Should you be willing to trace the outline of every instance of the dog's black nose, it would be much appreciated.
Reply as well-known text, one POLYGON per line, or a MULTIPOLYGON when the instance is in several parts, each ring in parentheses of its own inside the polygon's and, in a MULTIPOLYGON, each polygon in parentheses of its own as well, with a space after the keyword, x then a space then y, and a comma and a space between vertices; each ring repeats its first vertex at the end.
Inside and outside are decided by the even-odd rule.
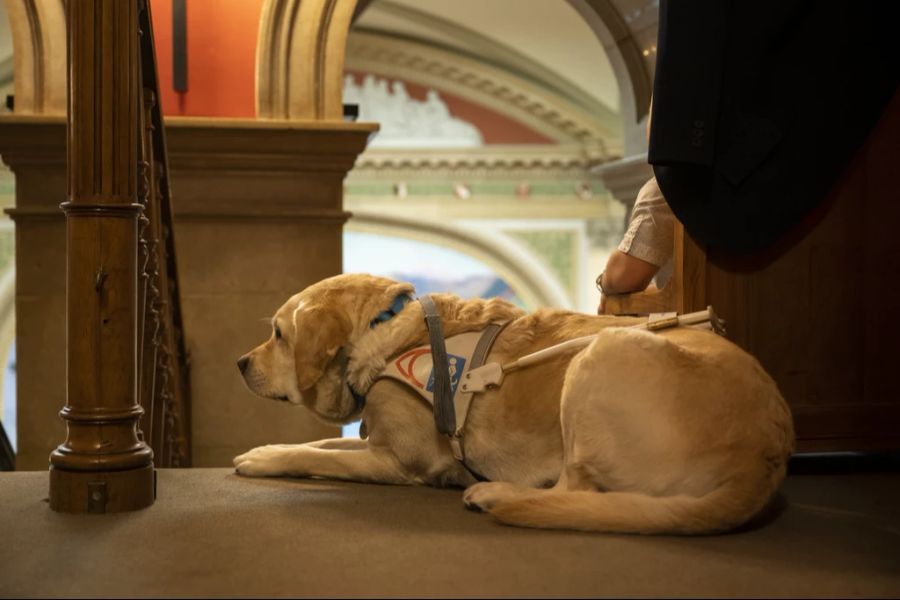
POLYGON ((241 373, 243 374, 247 368, 249 363, 249 356, 245 355, 240 358, 237 362, 238 367, 241 373))

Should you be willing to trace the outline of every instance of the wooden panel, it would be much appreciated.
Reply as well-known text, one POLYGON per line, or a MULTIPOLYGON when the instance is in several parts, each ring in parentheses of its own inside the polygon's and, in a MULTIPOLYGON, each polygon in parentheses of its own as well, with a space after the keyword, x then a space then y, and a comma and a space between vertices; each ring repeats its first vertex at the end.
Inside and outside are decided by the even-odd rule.
POLYGON ((729 339, 756 356, 778 384, 794 413, 799 452, 900 449, 900 380, 894 375, 900 356, 900 321, 895 314, 900 307, 900 195, 896 190, 895 171, 900 161, 900 95, 896 96, 874 131, 823 203, 807 219, 766 252, 754 256, 728 257, 705 252, 680 225, 676 224, 673 278, 662 291, 608 297, 608 314, 638 314, 671 309, 683 314, 712 306, 725 321, 729 339))
POLYGON ((765 255, 737 258, 708 255, 705 271, 705 298, 727 321, 728 337, 755 355, 774 378, 793 409, 800 449, 831 450, 900 448, 900 382, 894 374, 897 365, 900 322, 893 313, 900 305, 900 234, 900 210, 893 173, 900 158, 900 102, 896 97, 878 126, 818 211, 765 255))
POLYGON ((900 423, 900 406, 896 403, 850 403, 841 405, 809 405, 791 406, 797 430, 804 432, 797 445, 797 452, 848 451, 874 451, 895 450, 900 446, 896 424, 900 423))
POLYGON ((674 254, 673 275, 668 286, 672 288, 675 310, 681 314, 702 310, 708 306, 705 298, 706 278, 706 257, 703 250, 684 229, 681 223, 676 220, 674 240, 675 248, 674 254))

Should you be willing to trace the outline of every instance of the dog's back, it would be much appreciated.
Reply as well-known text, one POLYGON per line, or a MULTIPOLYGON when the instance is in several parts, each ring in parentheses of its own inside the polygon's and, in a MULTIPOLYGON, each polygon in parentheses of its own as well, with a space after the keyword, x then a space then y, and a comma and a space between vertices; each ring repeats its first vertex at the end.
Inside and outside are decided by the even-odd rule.
POLYGON ((614 327, 603 329, 594 343, 570 361, 560 404, 564 453, 561 482, 549 493, 506 498, 489 503, 488 511, 502 521, 525 526, 640 533, 706 533, 730 529, 748 520, 768 503, 783 479, 794 440, 790 413, 776 386, 755 359, 730 342, 708 332, 680 328, 664 334, 614 327))

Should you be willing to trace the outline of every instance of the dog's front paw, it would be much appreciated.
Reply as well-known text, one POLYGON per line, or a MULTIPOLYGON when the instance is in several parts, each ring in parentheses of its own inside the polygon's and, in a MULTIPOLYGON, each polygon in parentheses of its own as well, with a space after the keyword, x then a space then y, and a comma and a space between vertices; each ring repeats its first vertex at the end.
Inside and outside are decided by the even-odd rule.
POLYGON ((463 502, 466 508, 472 510, 479 510, 488 512, 496 503, 522 494, 521 487, 509 483, 501 482, 481 482, 473 485, 466 489, 463 495, 463 502))
POLYGON ((258 477, 288 475, 288 451, 284 446, 268 445, 256 448, 236 457, 233 462, 238 474, 246 476, 258 477))

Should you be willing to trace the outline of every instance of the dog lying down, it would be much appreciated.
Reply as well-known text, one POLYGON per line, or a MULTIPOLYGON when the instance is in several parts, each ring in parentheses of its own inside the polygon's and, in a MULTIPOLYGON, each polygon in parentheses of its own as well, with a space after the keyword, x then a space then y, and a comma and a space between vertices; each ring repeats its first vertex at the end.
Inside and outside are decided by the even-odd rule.
POLYGON ((431 296, 447 338, 495 324, 505 324, 487 355, 487 362, 504 363, 569 339, 599 333, 586 348, 509 374, 500 386, 474 395, 461 433, 462 461, 456 458, 449 437, 439 432, 430 405, 413 387, 426 385, 409 370, 410 385, 381 375, 398 358, 427 354, 429 338, 421 302, 405 300, 415 292, 412 285, 370 275, 346 274, 323 280, 289 299, 272 318, 273 336, 238 361, 248 389, 261 396, 303 405, 327 423, 342 424, 363 418, 368 439, 338 438, 297 445, 271 445, 256 448, 234 459, 237 473, 247 476, 300 476, 383 483, 465 487, 464 505, 485 511, 504 523, 531 527, 654 534, 707 534, 736 528, 758 513, 778 491, 793 444, 792 417, 774 382, 751 355, 712 332, 683 326, 655 332, 624 327, 643 321, 639 318, 595 316, 545 308, 529 314, 503 300, 464 299, 442 294, 431 296))

